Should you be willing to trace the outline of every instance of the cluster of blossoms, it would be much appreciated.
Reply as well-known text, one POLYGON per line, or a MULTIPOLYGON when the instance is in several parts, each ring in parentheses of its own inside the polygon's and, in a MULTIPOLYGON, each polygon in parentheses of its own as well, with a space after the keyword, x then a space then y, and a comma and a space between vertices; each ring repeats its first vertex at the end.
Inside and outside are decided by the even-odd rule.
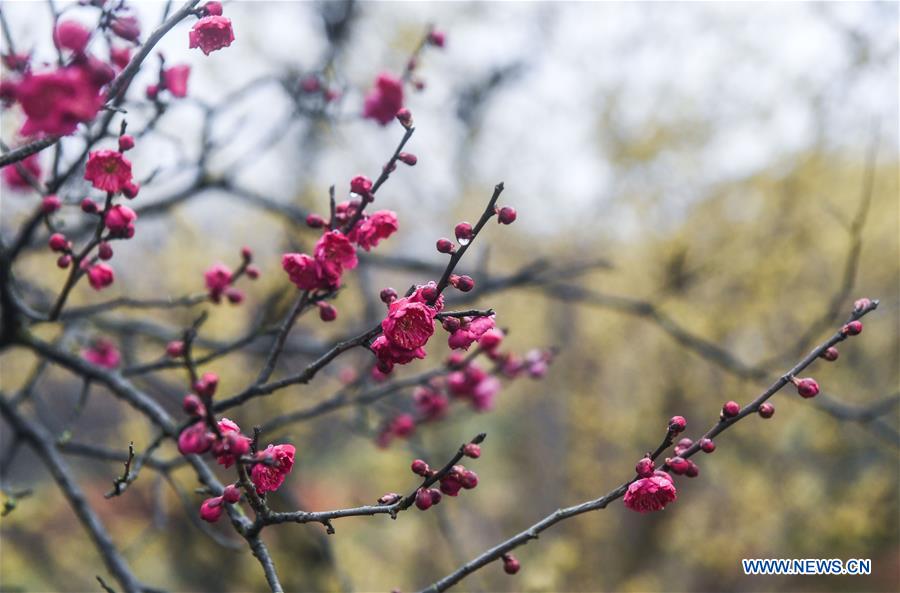
POLYGON ((496 397, 502 387, 499 377, 514 379, 526 375, 534 379, 543 378, 553 355, 550 351, 532 350, 523 359, 512 353, 503 353, 488 339, 481 338, 478 345, 494 364, 492 371, 487 371, 473 360, 467 360, 458 352, 452 353, 445 364, 449 371, 444 377, 435 377, 414 390, 412 396, 415 413, 400 413, 384 423, 376 438, 376 445, 386 448, 394 438, 407 438, 413 434, 417 425, 441 420, 445 418, 452 399, 468 402, 474 411, 483 412, 493 409, 496 397))
MULTIPOLYGON (((398 230, 399 226, 396 214, 388 210, 377 211, 369 214, 363 212, 364 205, 374 200, 372 181, 364 176, 358 176, 351 180, 350 191, 360 198, 342 202, 336 205, 333 220, 327 221, 318 214, 310 214, 307 218, 307 224, 312 228, 323 229, 323 233, 316 243, 312 255, 304 253, 285 253, 282 258, 282 266, 292 283, 300 290, 330 292, 340 287, 343 273, 358 266, 357 247, 369 251, 398 230)), ((336 311, 332 305, 319 301, 320 317, 325 321, 336 319, 336 311)))
MULTIPOLYGON (((183 410, 196 420, 180 432, 178 439, 178 449, 183 455, 212 453, 219 464, 226 468, 238 463, 251 464, 250 479, 258 495, 277 490, 291 471, 294 463, 295 447, 289 444, 269 445, 264 451, 254 452, 252 439, 242 433, 238 424, 227 418, 222 418, 217 421, 208 416, 219 381, 218 376, 213 373, 205 373, 195 383, 194 392, 186 395, 183 401, 183 410), (248 454, 252 454, 252 458, 247 459, 248 454)), ((216 521, 221 514, 223 503, 236 503, 240 497, 239 491, 230 492, 226 489, 222 496, 207 499, 201 507, 201 517, 208 521, 216 521)), ((174 342, 169 345, 172 355, 182 356, 184 352, 184 344, 174 342)))
POLYGON ((235 272, 223 263, 214 264, 204 272, 204 281, 211 301, 217 304, 221 302, 224 295, 231 304, 240 304, 244 299, 244 293, 233 285, 241 276, 245 275, 252 280, 256 280, 261 274, 259 268, 251 263, 253 259, 253 253, 251 249, 245 246, 241 250, 242 264, 235 272))

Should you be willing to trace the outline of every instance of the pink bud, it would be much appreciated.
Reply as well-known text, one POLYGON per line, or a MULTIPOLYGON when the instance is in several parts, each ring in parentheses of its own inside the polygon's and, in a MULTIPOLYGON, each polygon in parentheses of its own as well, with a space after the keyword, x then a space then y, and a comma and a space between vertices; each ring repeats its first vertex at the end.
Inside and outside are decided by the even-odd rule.
POLYGON ((692 439, 688 438, 683 438, 677 444, 674 449, 675 454, 680 456, 680 455, 688 450, 693 444, 692 439))
POLYGON ((409 166, 413 166, 417 164, 417 158, 414 154, 403 152, 399 153, 397 159, 409 166))
POLYGON ((653 460, 648 457, 644 457, 636 464, 635 468, 636 474, 642 478, 648 477, 652 475, 655 469, 655 464, 653 460))
POLYGON ((829 347, 819 356, 828 361, 834 361, 838 359, 839 355, 839 351, 834 347, 829 347))
POLYGON ((700 449, 706 453, 711 453, 715 451, 716 445, 711 439, 707 438, 700 439, 700 449))
POLYGON ((257 266, 253 265, 248 265, 245 270, 246 274, 251 280, 255 280, 259 278, 261 272, 257 266))
POLYGON ((64 21, 57 25, 53 35, 54 44, 61 49, 67 49, 79 54, 83 53, 90 39, 91 33, 82 25, 74 21, 64 21))
POLYGON ((314 213, 312 213, 306 216, 306 224, 311 228, 323 228, 327 224, 325 219, 321 216, 314 213))
POLYGON ((409 128, 412 124, 412 115, 410 111, 406 108, 402 108, 397 112, 396 117, 398 120, 404 127, 409 128))
POLYGON ((513 223, 517 217, 517 213, 515 209, 508 206, 504 206, 497 211, 498 215, 498 221, 499 223, 508 225, 513 223))
POLYGON ((43 198, 42 202, 41 209, 44 214, 50 214, 60 209, 61 205, 61 200, 55 195, 50 195, 43 198))
POLYGON ((872 302, 869 298, 859 298, 854 303, 854 311, 861 311, 866 309, 871 306, 872 302))
POLYGON ((335 307, 328 303, 320 302, 317 305, 319 309, 319 315, 321 320, 325 322, 329 322, 335 320, 337 316, 337 311, 335 307))
POLYGON ((222 501, 222 497, 207 498, 202 504, 200 510, 200 514, 202 519, 208 522, 216 522, 221 517, 223 510, 222 501))
POLYGON ((462 473, 459 479, 461 484, 464 489, 471 489, 475 488, 478 484, 478 477, 476 473, 470 470, 466 470, 466 471, 462 473))
POLYGON ((669 421, 668 426, 669 430, 675 433, 679 433, 685 430, 687 424, 686 419, 682 416, 673 416, 669 421))
POLYGON ((390 304, 399 297, 395 289, 389 287, 384 289, 380 293, 380 300, 386 304, 390 304))
POLYGON ((520 562, 511 554, 504 554, 502 557, 504 570, 507 574, 512 575, 516 574, 520 569, 520 562))
POLYGON ((445 33, 441 31, 435 30, 431 30, 428 35, 428 43, 437 47, 442 48, 445 46, 445 33))
POLYGON ((119 151, 124 152, 131 149, 135 146, 135 140, 133 136, 128 134, 124 134, 119 137, 118 141, 119 151))
POLYGON ((111 245, 107 242, 101 242, 98 248, 98 257, 102 260, 107 261, 113 257, 113 251, 111 245))
POLYGON ((205 415, 205 407, 199 397, 195 394, 186 394, 183 400, 183 410, 188 414, 192 416, 201 416, 205 415))
POLYGON ((55 233, 50 236, 48 243, 51 250, 57 252, 61 252, 66 251, 69 247, 69 243, 64 235, 59 233, 55 233))
POLYGON ((500 329, 492 328, 484 333, 479 340, 479 345, 484 349, 488 351, 493 351, 501 344, 504 338, 504 334, 500 329))
POLYGON ((168 343, 166 347, 166 352, 169 357, 174 358, 178 358, 183 356, 185 347, 183 342, 179 340, 175 340, 168 343))
POLYGON ((373 185, 372 181, 366 176, 358 175, 351 180, 351 192, 352 192, 361 196, 366 196, 371 192, 373 185))
POLYGON ((215 16, 222 16, 223 12, 222 4, 217 1, 213 0, 206 3, 203 7, 208 15, 215 16))
POLYGON ((62 269, 67 269, 72 262, 72 255, 64 254, 57 259, 57 266, 62 269))
POLYGON ((378 504, 385 505, 391 505, 397 502, 403 498, 400 494, 391 492, 383 495, 377 500, 378 504))
POLYGON ((472 240, 473 236, 473 228, 471 224, 467 222, 462 222, 457 224, 455 228, 455 235, 458 241, 462 244, 466 244, 472 240))
POLYGON ((450 240, 445 238, 440 238, 436 243, 436 247, 438 252, 448 254, 454 252, 454 245, 450 240))
POLYGON ((722 415, 727 418, 733 417, 737 416, 740 411, 741 407, 737 402, 733 401, 727 401, 723 406, 722 411, 722 415))
POLYGON ((474 280, 469 276, 463 275, 458 277, 457 281, 454 286, 462 292, 469 292, 474 288, 475 284, 474 280))
POLYGON ((234 287, 230 287, 225 291, 225 295, 231 304, 239 304, 244 301, 245 296, 243 291, 234 287))
POLYGON ((860 334, 863 328, 863 324, 859 320, 855 320, 846 324, 842 329, 842 333, 845 335, 854 336, 860 334))
POLYGON ((773 405, 767 402, 765 402, 760 405, 758 409, 758 413, 762 418, 767 419, 772 417, 775 413, 775 409, 773 405))
POLYGON ((425 461, 420 459, 417 459, 412 462, 411 467, 412 472, 423 477, 427 475, 430 469, 428 465, 425 461))
POLYGON ((223 492, 223 500, 228 503, 231 504, 237 503, 240 499, 241 495, 241 492, 239 488, 232 484, 226 486, 223 492))
POLYGON ((209 372, 203 374, 197 382, 195 388, 198 394, 204 397, 211 397, 215 394, 219 380, 218 376, 214 373, 209 372))
POLYGON ((684 474, 687 470, 689 466, 688 460, 681 457, 677 456, 673 458, 667 458, 666 463, 673 473, 680 475, 684 474))
POLYGON ((94 201, 89 198, 84 198, 81 202, 81 208, 83 212, 90 214, 97 213, 98 211, 98 206, 94 201))
POLYGON ((428 489, 420 488, 417 492, 415 499, 415 503, 416 507, 423 511, 429 509, 433 504, 433 502, 431 494, 428 489))
POLYGON ((474 443, 469 443, 464 446, 463 452, 465 456, 472 458, 479 458, 481 454, 481 449, 479 445, 474 443))
POLYGON ((795 379, 794 382, 800 395, 805 398, 811 398, 816 396, 819 392, 819 387, 816 381, 811 378, 803 378, 801 379, 795 379))
POLYGON ((253 255, 252 249, 244 245, 241 249, 241 256, 243 261, 248 263, 252 261, 253 255))
POLYGON ((687 460, 688 467, 685 471, 685 475, 690 478, 698 477, 699 473, 699 467, 691 460, 687 460))
POLYGON ((430 494, 433 506, 440 503, 442 499, 442 494, 439 489, 435 488, 429 488, 428 493, 430 494))
POLYGON ((451 333, 455 332, 461 327, 461 322, 459 318, 455 317, 445 317, 442 321, 442 327, 447 331, 451 333))

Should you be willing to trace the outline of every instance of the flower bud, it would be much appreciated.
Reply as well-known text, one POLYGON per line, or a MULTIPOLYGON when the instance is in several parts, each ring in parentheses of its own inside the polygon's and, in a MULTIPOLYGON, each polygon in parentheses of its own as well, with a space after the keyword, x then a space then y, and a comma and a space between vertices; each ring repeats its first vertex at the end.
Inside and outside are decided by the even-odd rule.
POLYGON ((816 381, 811 378, 804 378, 800 379, 794 379, 794 383, 797 388, 798 394, 805 398, 811 398, 816 396, 819 392, 819 387, 816 381))
POLYGON ((642 478, 650 477, 653 473, 655 468, 655 464, 653 460, 649 457, 644 457, 636 464, 635 469, 636 473, 642 478))
POLYGON ((517 217, 517 213, 515 209, 509 206, 505 206, 497 210, 498 218, 499 223, 508 225, 513 223, 517 217))
POLYGON ((428 489, 421 488, 416 492, 415 503, 416 507, 423 511, 429 509, 433 504, 433 499, 431 494, 428 489))
POLYGON ((325 322, 330 322, 335 320, 337 316, 337 311, 335 307, 328 303, 323 302, 319 302, 317 305, 319 309, 319 315, 321 320, 325 322))
POLYGON ((380 299, 383 303, 387 304, 391 303, 398 298, 398 294, 395 289, 389 287, 383 289, 380 293, 380 299))
POLYGON ((520 562, 513 555, 509 554, 504 554, 502 557, 504 570, 507 574, 512 575, 516 574, 520 569, 520 562))
POLYGON ((325 227, 327 223, 325 219, 321 216, 314 213, 312 213, 306 216, 306 223, 310 228, 314 228, 316 229, 325 227))
POLYGON ((682 416, 673 416, 669 421, 668 426, 669 430, 675 433, 679 433, 685 430, 687 424, 686 419, 682 416))
POLYGON ((859 298, 854 303, 854 311, 861 311, 866 309, 871 306, 872 302, 869 298, 859 298))
POLYGON ((433 30, 429 32, 427 39, 428 43, 436 47, 443 48, 445 45, 445 33, 437 30, 433 30))
POLYGON ((460 244, 464 245, 469 243, 473 237, 473 228, 471 224, 467 222, 461 222, 455 226, 455 235, 460 244))
POLYGON ((472 290, 475 285, 475 281, 469 275, 463 275, 458 277, 456 282, 454 285, 457 289, 464 293, 472 290))
POLYGON ((239 501, 241 496, 241 492, 239 488, 232 484, 229 485, 224 488, 223 495, 222 494, 223 499, 226 503, 233 504, 239 501))
POLYGON ((253 258, 253 253, 251 248, 247 246, 243 246, 241 249, 241 256, 243 261, 247 263, 251 262, 253 258))
POLYGON ((244 292, 237 288, 233 287, 229 287, 229 288, 225 290, 225 295, 228 300, 231 304, 240 304, 244 299, 244 292))
POLYGON ((406 108, 402 108, 397 112, 396 117, 401 124, 406 128, 408 128, 412 125, 413 121, 411 112, 406 108))
POLYGON ((420 459, 417 459, 412 462, 411 467, 412 472, 423 477, 427 475, 430 469, 428 465, 425 461, 420 459))
POLYGON ((55 233, 50 236, 48 241, 48 245, 52 251, 59 252, 65 251, 69 249, 69 243, 65 236, 60 233, 55 233))
POLYGON ((666 459, 666 464, 672 472, 678 475, 681 475, 685 473, 689 467, 689 461, 679 456, 675 457, 666 459))
POLYGON ((93 214, 98 212, 98 207, 96 203, 91 199, 86 197, 81 201, 80 206, 82 211, 89 214, 93 214))
POLYGON ((111 259, 113 256, 113 251, 111 245, 107 242, 102 242, 98 247, 98 257, 102 260, 106 261, 111 259))
POLYGON ((135 146, 135 140, 133 136, 128 134, 124 134, 119 137, 118 141, 119 151, 124 152, 131 149, 135 146))
POLYGON ((863 324, 859 320, 855 320, 846 324, 842 329, 842 334, 852 336, 858 335, 863 330, 863 324))
POLYGON ((203 6, 207 15, 216 16, 221 16, 223 12, 222 4, 219 1, 211 0, 203 6))
POLYGON ((195 386, 196 392, 203 397, 212 397, 215 393, 218 385, 219 377, 214 373, 209 372, 203 374, 197 382, 195 386))
POLYGON ((360 175, 355 177, 351 181, 351 192, 364 197, 369 195, 373 186, 372 180, 365 176, 360 175))
POLYGON ((689 449, 693 444, 692 439, 688 438, 682 438, 677 444, 674 449, 675 454, 680 455, 689 449))
POLYGON ((429 488, 428 493, 430 494, 433 506, 440 503, 442 499, 442 494, 440 490, 436 488, 429 488))
POLYGON ((260 270, 257 266, 253 265, 248 265, 245 270, 246 275, 252 280, 258 279, 260 275, 260 270))
POLYGON ((771 418, 775 414, 775 409, 773 405, 767 402, 763 402, 759 407, 757 411, 760 416, 765 419, 771 418))
POLYGON ((400 494, 391 492, 383 495, 377 500, 378 504, 383 505, 390 505, 394 504, 403 498, 400 494))
POLYGON ((723 417, 728 418, 734 417, 738 415, 741 408, 740 404, 734 401, 728 401, 723 405, 722 412, 723 417))
POLYGON ((61 205, 61 200, 55 195, 50 195, 43 198, 41 206, 41 210, 45 215, 50 214, 60 209, 61 205))
POLYGON ((67 269, 72 262, 72 257, 68 254, 64 254, 57 259, 57 266, 62 269, 67 269))
POLYGON ((691 460, 687 460, 688 467, 685 471, 685 475, 690 478, 698 477, 699 473, 699 468, 696 463, 691 460))
POLYGON ((479 445, 474 443, 469 443, 464 446, 463 450, 464 456, 475 459, 480 457, 481 453, 481 449, 479 445))
POLYGON ((183 341, 178 340, 174 340, 169 342, 166 347, 166 353, 169 357, 174 358, 178 358, 183 356, 185 347, 183 341))
POLYGON ((397 158, 399 160, 407 165, 412 166, 416 165, 417 161, 417 157, 413 154, 404 152, 399 153, 397 158))
POLYGON ((470 470, 466 470, 466 471, 462 473, 459 479, 460 483, 464 489, 471 489, 475 488, 478 484, 478 477, 476 473, 470 470))
POLYGON ((199 397, 195 394, 191 393, 184 397, 182 406, 184 411, 191 416, 201 416, 205 415, 205 407, 199 397))
POLYGON ((713 440, 708 438, 704 438, 700 440, 700 449, 706 453, 711 453, 715 450, 716 446, 713 440))
POLYGON ((448 332, 452 333, 458 330, 461 326, 461 322, 459 318, 455 317, 445 317, 442 321, 442 327, 448 332))
POLYGON ((839 355, 839 351, 834 347, 829 347, 819 356, 827 361, 834 361, 838 359, 839 355))
POLYGON ((454 249, 454 245, 450 240, 445 238, 437 239, 436 246, 438 252, 448 254, 453 253, 454 249))

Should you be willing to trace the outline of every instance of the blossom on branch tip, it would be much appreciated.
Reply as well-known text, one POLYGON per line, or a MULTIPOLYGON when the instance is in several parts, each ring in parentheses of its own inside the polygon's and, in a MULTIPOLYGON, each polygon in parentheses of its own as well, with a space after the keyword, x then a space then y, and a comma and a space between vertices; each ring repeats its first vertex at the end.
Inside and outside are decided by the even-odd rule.
POLYGON ((682 416, 673 416, 669 421, 668 425, 668 429, 674 433, 679 433, 684 431, 686 427, 687 423, 686 419, 682 416))
POLYGON ((265 451, 258 453, 257 457, 259 461, 253 465, 251 472, 251 479, 260 495, 274 491, 281 486, 293 467, 295 454, 295 447, 289 444, 275 445, 270 444, 265 451))
POLYGON ((374 86, 366 96, 364 101, 363 116, 367 118, 374 119, 384 126, 391 122, 403 106, 404 94, 402 81, 388 73, 384 72, 377 76, 374 86))
POLYGON ((677 497, 676 489, 670 475, 664 472, 656 471, 653 475, 636 480, 630 484, 624 496, 623 501, 626 507, 637 512, 644 513, 652 512, 661 510, 668 504, 675 501, 677 497))
POLYGON ((205 284, 208 290, 210 299, 215 303, 219 303, 223 295, 230 285, 233 277, 232 270, 223 264, 219 263, 210 267, 204 274, 205 284))
POLYGON ((111 150, 99 150, 90 153, 85 169, 84 178, 92 183, 94 187, 103 191, 114 193, 118 193, 122 191, 126 184, 132 181, 132 164, 120 152, 111 150))
POLYGON ((235 39, 230 18, 217 15, 212 15, 201 18, 197 21, 189 33, 189 48, 200 48, 203 53, 207 55, 214 51, 230 46, 235 39))

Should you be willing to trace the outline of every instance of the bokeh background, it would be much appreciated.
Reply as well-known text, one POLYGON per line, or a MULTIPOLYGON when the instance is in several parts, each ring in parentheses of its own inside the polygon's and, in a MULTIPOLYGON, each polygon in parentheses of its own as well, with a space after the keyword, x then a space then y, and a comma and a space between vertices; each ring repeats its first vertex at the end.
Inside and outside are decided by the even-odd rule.
MULTIPOLYGON (((213 307, 203 335, 210 345, 242 335, 259 315, 277 318, 293 295, 279 264, 280 252, 310 246, 316 233, 284 217, 285 207, 326 212, 327 188, 362 172, 375 177, 402 133, 358 118, 363 94, 381 69, 399 72, 430 22, 447 33, 447 47, 424 52, 417 73, 426 86, 407 98, 418 128, 408 148, 420 162, 393 175, 375 205, 399 212, 401 229, 366 262, 338 298, 339 322, 325 326, 312 316, 300 319, 284 369, 300 369, 319 348, 354 331, 374 315, 371 298, 384 286, 404 287, 433 278, 432 272, 410 270, 392 255, 442 266, 433 244, 460 220, 476 218, 498 180, 520 215, 512 227, 489 226, 462 264, 477 282, 509 275, 542 258, 542 282, 485 293, 474 302, 495 308, 512 348, 555 347, 559 353, 544 381, 519 380, 506 386, 493 412, 478 414, 457 406, 449 418, 383 450, 372 439, 382 417, 411 406, 408 390, 369 408, 349 408, 263 437, 290 440, 298 446, 298 464, 273 507, 321 510, 373 502, 381 493, 414 487, 408 461, 423 454, 436 465, 472 434, 487 432, 478 488, 425 513, 340 520, 332 537, 317 525, 286 525, 265 531, 286 588, 293 591, 406 591, 421 587, 557 508, 599 496, 627 479, 637 458, 657 444, 670 415, 684 414, 692 437, 714 422, 724 400, 749 401, 799 357, 798 342, 811 325, 820 340, 845 317, 857 295, 882 299, 861 336, 842 346, 840 360, 811 367, 829 400, 859 409, 898 395, 899 202, 898 197, 898 5, 893 3, 732 4, 277 2, 226 2, 237 41, 208 57, 187 48, 184 24, 159 44, 169 64, 191 64, 190 98, 173 104, 132 154, 139 178, 155 173, 137 202, 164 200, 192 182, 204 132, 203 105, 228 104, 210 125, 209 177, 230 179, 243 192, 207 190, 187 196, 162 216, 143 216, 135 239, 117 248, 117 283, 102 297, 81 285, 71 301, 83 305, 112 295, 175 296, 202 290, 202 271, 215 261, 236 262, 238 245, 253 246, 264 274, 241 307, 213 307), (325 116, 309 117, 294 98, 298 78, 325 65, 343 97, 325 116), (730 364, 676 339, 680 328, 730 353, 730 364), (580 263, 593 265, 561 279, 552 273, 580 263)), ((700 459, 701 477, 678 482, 679 500, 663 512, 643 517, 615 505, 559 525, 517 553, 524 569, 514 578, 492 565, 460 584, 464 591, 900 591, 899 408, 888 406, 875 423, 843 420, 788 391, 775 397, 773 420, 749 418, 721 437, 715 454, 700 459), (740 558, 872 558, 873 575, 865 577, 746 577, 740 558)), ((220 546, 196 526, 197 482, 188 468, 164 478, 147 470, 121 498, 103 499, 121 465, 72 457, 80 482, 142 579, 172 591, 251 591, 265 586, 251 554, 220 546)), ((33 488, 1 522, 0 576, 3 591, 94 591, 103 564, 38 460, 4 434, 4 488, 33 488)), ((54 431, 70 430, 69 439, 123 450, 132 439, 139 452, 154 436, 149 423, 98 388, 83 414, 69 425, 81 384, 64 371, 49 369, 26 408, 54 431)), ((163 344, 197 316, 194 310, 116 311, 76 326, 64 343, 77 352, 93 336, 113 337, 131 364, 158 359, 163 344)), ((365 372, 370 357, 353 351, 313 382, 253 402, 232 415, 243 427, 322 400, 340 389, 343 369, 365 372)), ((47 4, 6 0, 2 6, 18 45, 52 60, 47 4)), ((234 393, 256 375, 261 347, 207 366, 222 376, 221 393, 234 393)), ((35 249, 18 271, 38 288, 57 292, 63 279, 45 250, 35 249)), ((184 377, 167 371, 137 381, 177 415, 184 377)), ((26 352, 3 352, 2 389, 11 393, 26 380, 35 362, 26 352)), ((37 199, 3 189, 2 226, 5 238, 37 199)), ((146 30, 160 21, 164 2, 136 2, 146 30)), ((403 369, 401 376, 437 365, 447 350, 436 337, 427 360, 403 369)), ((3 112, 2 137, 12 140, 22 120, 16 111, 3 112)), ((152 114, 137 102, 129 109, 129 124, 136 127, 152 114)), ((86 9, 60 4, 72 18, 89 18, 86 9)), ((75 203, 85 188, 74 185, 65 197, 75 203)), ((235 540, 224 521, 212 530, 235 540)), ((159 457, 178 455, 168 443, 159 457)))

